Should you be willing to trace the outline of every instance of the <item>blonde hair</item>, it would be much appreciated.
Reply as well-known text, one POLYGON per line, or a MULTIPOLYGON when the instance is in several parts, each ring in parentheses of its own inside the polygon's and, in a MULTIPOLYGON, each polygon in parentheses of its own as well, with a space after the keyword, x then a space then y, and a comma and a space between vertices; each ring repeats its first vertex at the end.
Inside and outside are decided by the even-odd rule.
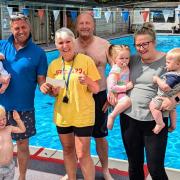
POLYGON ((0 115, 3 114, 7 113, 6 112, 5 108, 1 105, 0 106, 0 115))
POLYGON ((129 51, 130 54, 130 48, 126 45, 110 45, 109 49, 108 50, 108 54, 111 59, 112 59, 113 63, 115 63, 115 60, 118 55, 119 51, 125 51, 123 50, 128 51, 129 51))
POLYGON ((134 36, 134 41, 138 35, 149 35, 152 39, 154 42, 156 39, 156 34, 155 29, 153 24, 149 22, 147 22, 143 24, 141 28, 135 31, 134 36))
POLYGON ((173 48, 175 49, 171 49, 171 50, 167 52, 167 55, 173 55, 175 61, 179 62, 180 64, 180 48, 173 48))
POLYGON ((69 29, 65 27, 63 27, 61 28, 55 32, 55 43, 59 38, 63 37, 62 38, 66 36, 70 37, 74 40, 72 41, 75 41, 75 36, 73 32, 69 29))

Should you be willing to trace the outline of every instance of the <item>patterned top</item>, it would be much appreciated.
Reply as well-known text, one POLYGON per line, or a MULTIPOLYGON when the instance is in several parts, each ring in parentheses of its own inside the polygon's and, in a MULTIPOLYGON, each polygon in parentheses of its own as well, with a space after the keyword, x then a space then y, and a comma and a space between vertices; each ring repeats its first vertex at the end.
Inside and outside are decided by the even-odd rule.
POLYGON ((116 65, 113 65, 111 70, 107 79, 107 82, 108 92, 112 92, 115 93, 120 94, 122 95, 118 96, 118 99, 126 95, 126 85, 129 81, 129 68, 126 68, 123 70, 115 64, 116 65))

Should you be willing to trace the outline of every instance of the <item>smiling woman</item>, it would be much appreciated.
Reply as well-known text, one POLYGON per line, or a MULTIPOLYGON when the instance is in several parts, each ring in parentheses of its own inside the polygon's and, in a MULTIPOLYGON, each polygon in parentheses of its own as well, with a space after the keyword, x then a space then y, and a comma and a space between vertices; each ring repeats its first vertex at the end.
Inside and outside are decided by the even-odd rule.
POLYGON ((168 124, 168 114, 166 113, 163 114, 163 119, 165 126, 160 133, 155 135, 153 131, 156 124, 150 112, 149 105, 152 98, 156 96, 157 90, 153 83, 153 75, 160 76, 165 72, 165 53, 161 52, 156 49, 156 35, 153 26, 149 23, 145 23, 139 30, 134 33, 134 41, 136 46, 137 44, 139 48, 136 49, 138 53, 131 58, 130 63, 130 79, 135 86, 130 90, 129 94, 132 104, 121 116, 121 128, 122 136, 126 152, 128 157, 129 167, 129 173, 130 179, 144 180, 143 163, 144 165, 144 148, 146 152, 147 163, 150 175, 152 176, 152 179, 160 179, 167 180, 168 178, 164 168, 164 161, 167 142, 168 124), (146 43, 146 47, 142 46, 146 43))
POLYGON ((86 179, 93 180, 95 177, 95 172, 93 162, 90 155, 90 138, 92 133, 94 122, 94 111, 95 107, 93 99, 92 93, 96 93, 100 90, 97 82, 100 78, 98 71, 92 59, 85 55, 75 52, 75 37, 71 30, 66 28, 62 28, 57 30, 55 36, 55 44, 60 53, 60 57, 51 62, 48 69, 48 77, 56 79, 60 79, 65 81, 65 87, 55 87, 47 83, 45 83, 41 86, 41 90, 45 93, 51 92, 51 96, 52 95, 56 97, 54 110, 54 118, 56 126, 57 131, 63 148, 63 152, 65 163, 66 170, 69 179, 76 179, 76 165, 77 157, 79 161, 82 168, 83 175, 86 179))
POLYGON ((72 61, 74 59, 75 53, 75 47, 74 42, 75 44, 75 37, 73 33, 68 29, 64 28, 63 28, 59 30, 58 30, 55 35, 55 43, 56 47, 61 53, 61 55, 65 61, 72 61))

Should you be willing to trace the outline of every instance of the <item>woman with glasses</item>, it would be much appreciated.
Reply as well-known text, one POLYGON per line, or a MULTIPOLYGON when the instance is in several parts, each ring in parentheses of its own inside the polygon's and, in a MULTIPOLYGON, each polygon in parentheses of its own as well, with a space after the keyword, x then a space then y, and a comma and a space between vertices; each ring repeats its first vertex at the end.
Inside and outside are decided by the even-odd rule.
POLYGON ((61 56, 50 63, 48 70, 48 77, 59 80, 64 80, 65 84, 65 87, 61 87, 59 88, 55 86, 49 89, 49 84, 46 83, 41 86, 41 90, 45 93, 49 92, 49 90, 52 90, 51 94, 56 96, 55 106, 54 111, 54 118, 57 129, 59 136, 63 149, 63 153, 66 171, 68 176, 68 179, 72 180, 76 179, 76 164, 78 159, 80 164, 83 175, 85 180, 95 180, 95 171, 94 167, 93 162, 90 155, 90 140, 93 129, 95 118, 95 104, 93 98, 93 93, 98 93, 99 89, 98 81, 100 78, 100 76, 93 60, 88 56, 75 52, 75 37, 71 30, 66 28, 62 28, 55 32, 55 43, 57 48, 60 52, 61 56))
POLYGON ((125 148, 127 154, 129 165, 129 174, 130 180, 144 180, 145 178, 143 169, 144 163, 144 149, 145 149, 147 164, 149 172, 153 180, 168 180, 164 167, 164 161, 167 142, 168 124, 168 113, 166 112, 163 113, 163 119, 165 126, 159 134, 155 134, 153 130, 156 124, 149 109, 149 105, 152 98, 156 96, 157 91, 157 87, 153 83, 153 76, 161 76, 165 71, 165 62, 166 54, 157 50, 156 47, 156 36, 155 31, 153 25, 149 23, 145 23, 140 29, 135 32, 134 37, 135 46, 138 53, 132 57, 130 61, 130 79, 134 86, 129 92, 129 96, 131 100, 131 105, 121 116, 121 127, 122 137, 125 148))

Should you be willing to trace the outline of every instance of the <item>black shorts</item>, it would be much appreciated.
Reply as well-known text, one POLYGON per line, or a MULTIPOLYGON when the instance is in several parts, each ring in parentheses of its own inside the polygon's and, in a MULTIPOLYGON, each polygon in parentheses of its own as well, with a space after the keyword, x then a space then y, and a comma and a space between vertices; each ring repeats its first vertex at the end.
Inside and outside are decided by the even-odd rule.
MULTIPOLYGON (((30 111, 18 111, 19 114, 22 121, 23 121, 26 128, 26 129, 25 133, 12 133, 12 139, 17 141, 20 140, 27 139, 32 136, 36 134, 35 121, 35 114, 34 110, 30 111)), ((8 125, 12 125, 16 126, 17 124, 15 120, 13 118, 13 111, 7 111, 7 123, 8 125)))
POLYGON ((104 91, 102 91, 97 94, 95 94, 93 95, 95 102, 95 124, 93 130, 92 137, 96 138, 100 138, 104 137, 108 135, 107 124, 107 120, 108 112, 104 113, 102 110, 103 106, 105 103, 107 99, 107 97, 106 90, 104 91))
POLYGON ((75 136, 80 137, 91 137, 93 129, 93 126, 81 127, 76 127, 72 126, 68 127, 62 127, 56 126, 58 134, 65 134, 74 133, 75 136))

